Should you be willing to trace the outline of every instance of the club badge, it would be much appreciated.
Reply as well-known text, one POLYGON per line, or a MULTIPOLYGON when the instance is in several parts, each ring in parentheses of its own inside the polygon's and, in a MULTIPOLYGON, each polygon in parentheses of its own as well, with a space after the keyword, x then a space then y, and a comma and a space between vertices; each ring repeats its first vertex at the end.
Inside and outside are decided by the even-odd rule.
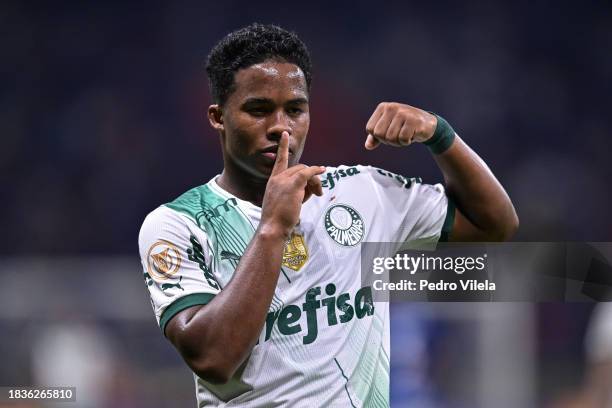
POLYGON ((299 271, 308 259, 308 252, 303 235, 292 233, 291 237, 286 241, 283 253, 283 258, 282 265, 294 270, 299 271))
POLYGON ((350 206, 342 204, 335 204, 326 211, 324 219, 324 227, 329 236, 338 244, 349 247, 357 245, 362 240, 365 233, 365 224, 362 218, 358 212, 350 206))

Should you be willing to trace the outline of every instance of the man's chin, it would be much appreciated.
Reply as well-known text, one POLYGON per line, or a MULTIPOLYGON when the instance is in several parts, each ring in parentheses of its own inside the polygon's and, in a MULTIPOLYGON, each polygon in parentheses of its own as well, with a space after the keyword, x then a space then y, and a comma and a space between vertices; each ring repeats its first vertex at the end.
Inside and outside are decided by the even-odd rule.
POLYGON ((251 169, 250 173, 257 179, 263 181, 267 181, 270 177, 272 173, 273 167, 273 166, 265 166, 260 165, 251 169))
MULTIPOLYGON (((270 177, 274 168, 275 162, 268 163, 268 162, 259 162, 254 165, 247 168, 242 167, 249 172, 254 178, 264 181, 267 181, 270 177)), ((300 163, 293 163, 291 160, 288 164, 289 169, 290 168, 300 163)))

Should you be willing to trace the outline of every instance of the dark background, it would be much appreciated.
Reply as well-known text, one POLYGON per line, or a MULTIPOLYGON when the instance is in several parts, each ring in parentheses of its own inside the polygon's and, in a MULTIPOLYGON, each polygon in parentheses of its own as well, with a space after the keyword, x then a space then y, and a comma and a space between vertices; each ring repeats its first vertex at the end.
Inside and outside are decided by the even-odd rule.
MULTIPOLYGON (((312 164, 370 164, 435 184, 442 178, 427 150, 419 145, 400 150, 383 146, 372 153, 364 150, 365 122, 380 101, 397 101, 434 111, 445 117, 468 144, 482 156, 511 196, 522 223, 516 241, 608 241, 612 240, 610 140, 612 133, 612 6, 607 2, 327 2, 269 3, 230 0, 221 2, 184 1, 143 3, 105 2, 1 2, 0 7, 0 226, 0 254, 5 265, 4 280, 19 279, 7 265, 62 259, 99 260, 126 256, 135 263, 132 279, 140 280, 136 237, 145 214, 190 188, 206 182, 223 169, 218 138, 204 117, 210 100, 203 66, 209 49, 228 32, 252 22, 274 23, 297 32, 310 48, 314 64, 310 134, 303 160, 312 164)), ((537 360, 535 377, 538 400, 547 401, 563 390, 578 386, 583 369, 582 340, 591 306, 549 304, 534 306, 532 322, 537 360)), ((413 330, 429 358, 423 387, 400 397, 409 402, 429 392, 441 406, 471 405, 469 395, 454 401, 440 374, 453 365, 452 350, 471 356, 469 346, 449 340, 470 332, 470 327, 438 315, 413 330)), ((139 351, 159 347, 175 367, 184 367, 160 337, 153 347, 147 330, 155 331, 152 314, 137 327, 115 314, 101 318, 93 311, 85 313, 90 323, 110 337, 139 351)), ((22 323, 71 320, 62 314, 32 315, 4 298, 0 326, 12 340, 2 340, 2 357, 26 356, 35 332, 20 330, 22 323)), ((135 350, 131 355, 134 387, 114 389, 117 395, 146 395, 158 382, 137 382, 153 363, 135 350)), ((0 376, 0 383, 33 383, 26 367, 16 378, 12 369, 0 376)), ((57 283, 51 283, 48 292, 29 293, 25 285, 21 294, 44 302, 57 283)), ((147 302, 144 287, 137 300, 147 302)), ((394 333, 404 333, 399 322, 394 333)))
POLYGON ((606 2, 581 3, 513 2, 432 2, 327 4, 318 2, 269 5, 246 1, 194 2, 146 4, 107 2, 28 5, 5 1, 0 7, 2 74, 0 105, 0 177, 2 201, 0 245, 2 254, 50 254, 135 253, 139 227, 146 213, 194 186, 204 183, 222 170, 218 140, 204 116, 210 100, 203 66, 208 51, 225 33, 254 21, 275 23, 297 32, 310 48, 314 64, 311 129, 303 161, 328 165, 364 163, 438 183, 442 177, 423 146, 400 149, 385 147, 371 153, 363 149, 365 123, 379 101, 399 101, 434 111, 447 118, 459 134, 485 159, 513 199, 522 223, 517 240, 610 240, 612 217, 608 216, 611 201, 609 151, 611 130, 610 109, 612 98, 612 11, 606 2))

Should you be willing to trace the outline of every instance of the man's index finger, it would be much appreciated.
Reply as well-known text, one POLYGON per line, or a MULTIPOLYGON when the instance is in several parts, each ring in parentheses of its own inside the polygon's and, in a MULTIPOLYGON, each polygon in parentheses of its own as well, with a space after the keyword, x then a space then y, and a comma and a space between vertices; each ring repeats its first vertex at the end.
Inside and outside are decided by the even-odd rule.
POLYGON ((280 138, 279 142, 279 146, 277 152, 276 159, 271 175, 275 175, 280 173, 284 171, 288 168, 289 144, 289 135, 287 131, 283 131, 280 138))

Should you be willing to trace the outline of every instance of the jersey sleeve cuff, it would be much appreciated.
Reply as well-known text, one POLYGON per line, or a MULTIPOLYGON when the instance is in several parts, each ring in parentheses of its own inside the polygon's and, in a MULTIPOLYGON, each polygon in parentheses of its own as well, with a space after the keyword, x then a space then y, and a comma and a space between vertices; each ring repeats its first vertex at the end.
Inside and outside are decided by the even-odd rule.
POLYGON ((168 322, 178 313, 190 307, 198 305, 204 305, 210 302, 215 295, 211 293, 193 293, 180 298, 175 301, 168 306, 161 315, 159 325, 164 335, 165 335, 165 328, 168 322))
POLYGON ((445 219, 442 228, 440 236, 439 242, 448 242, 454 224, 455 214, 456 207, 453 201, 450 197, 447 197, 447 210, 445 219))

